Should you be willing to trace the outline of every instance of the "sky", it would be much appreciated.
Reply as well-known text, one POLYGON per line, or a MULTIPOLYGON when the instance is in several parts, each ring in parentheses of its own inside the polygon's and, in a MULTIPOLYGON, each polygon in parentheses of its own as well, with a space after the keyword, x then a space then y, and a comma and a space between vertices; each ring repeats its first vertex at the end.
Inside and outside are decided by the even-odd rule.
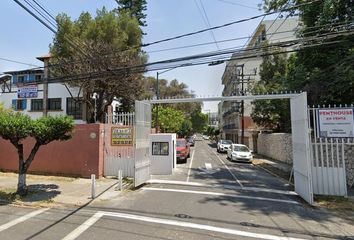
MULTIPOLYGON (((146 22, 148 26, 143 28, 145 34, 143 42, 147 43, 207 28, 211 26, 216 26, 257 15, 262 13, 257 6, 263 0, 147 0, 146 22)), ((8 0, 0 2, 0 24, 1 28, 0 39, 0 72, 24 69, 34 67, 2 60, 1 58, 42 66, 42 62, 35 58, 49 52, 49 45, 53 40, 53 33, 13 1, 8 0)), ((242 23, 176 40, 150 46, 143 49, 148 53, 150 62, 170 59, 219 50, 227 48, 245 45, 245 40, 234 41, 225 43, 212 44, 203 46, 166 51, 166 49, 209 42, 251 36, 261 19, 256 19, 242 23)), ((221 95, 222 91, 221 79, 226 63, 214 66, 203 65, 179 68, 160 74, 159 78, 170 80, 176 79, 188 85, 190 91, 194 92, 198 96, 208 96, 221 95)), ((75 20, 83 11, 87 11, 94 15, 97 9, 104 7, 110 10, 116 7, 115 0, 35 0, 55 16, 60 13, 65 13, 75 20)), ((205 112, 217 112, 217 102, 206 102, 203 107, 205 112)), ((147 72, 145 76, 156 76, 156 72, 147 72)), ((271 16, 267 19, 273 19, 277 16, 271 16)))

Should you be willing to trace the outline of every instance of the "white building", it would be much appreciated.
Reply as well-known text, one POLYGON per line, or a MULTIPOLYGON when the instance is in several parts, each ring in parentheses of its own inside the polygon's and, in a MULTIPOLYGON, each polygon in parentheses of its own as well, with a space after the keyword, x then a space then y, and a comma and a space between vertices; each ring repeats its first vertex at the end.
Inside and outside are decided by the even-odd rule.
MULTIPOLYGON (((29 115, 31 118, 36 119, 44 115, 69 115, 74 117, 76 123, 84 123, 84 104, 76 99, 79 93, 78 88, 73 88, 60 83, 52 83, 44 84, 46 67, 45 70, 41 69, 29 69, 17 71, 7 71, 4 75, 0 75, 0 101, 4 104, 5 108, 12 108, 16 111, 29 115), (47 106, 45 109, 44 99, 47 98, 47 106), (73 94, 75 98, 71 98, 73 94)), ((37 58, 45 63, 50 57, 49 55, 37 58)), ((79 94, 79 98, 83 95, 79 94)))
MULTIPOLYGON (((262 50, 256 48, 266 41, 270 44, 289 41, 297 39, 295 33, 300 21, 296 19, 280 19, 278 20, 267 20, 260 23, 254 32, 246 48, 232 55, 232 61, 228 62, 222 77, 222 84, 224 85, 223 96, 229 96, 247 94, 255 82, 260 80, 259 71, 262 60, 262 50), (241 81, 242 71, 243 69, 243 81, 241 81)), ((241 102, 223 102, 219 106, 221 138, 231 140, 236 143, 242 142, 241 139, 242 124, 241 113, 241 102)), ((244 115, 243 119, 244 125, 244 143, 253 149, 254 141, 252 135, 256 127, 251 118, 252 108, 251 101, 244 101, 244 115)), ((287 50, 292 47, 289 47, 284 49, 287 50)))

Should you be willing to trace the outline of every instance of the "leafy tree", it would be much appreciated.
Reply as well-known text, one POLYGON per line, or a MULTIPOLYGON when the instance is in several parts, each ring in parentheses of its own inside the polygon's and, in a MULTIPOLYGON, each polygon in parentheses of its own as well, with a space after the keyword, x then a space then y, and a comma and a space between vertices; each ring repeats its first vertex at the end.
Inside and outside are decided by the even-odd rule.
MULTIPOLYGON (((352 63, 354 59, 354 38, 353 34, 347 35, 341 32, 352 29, 349 24, 353 22, 353 2, 350 0, 327 0, 323 1, 316 1, 310 4, 299 7, 297 12, 292 11, 288 14, 299 14, 301 20, 303 25, 299 32, 299 36, 312 37, 316 38, 320 35, 333 34, 331 38, 325 39, 320 42, 315 39, 312 43, 317 43, 318 46, 307 48, 301 50, 289 59, 289 72, 287 80, 290 90, 303 90, 308 92, 308 96, 309 104, 348 104, 353 103, 354 95, 354 66, 352 63)), ((302 0, 265 0, 265 6, 267 11, 282 9, 286 5, 296 5, 306 2, 302 0)))
POLYGON ((27 194, 26 175, 29 168, 34 159, 36 154, 41 146, 45 145, 53 141, 64 141, 71 138, 74 126, 72 118, 67 116, 53 117, 43 117, 37 120, 32 120, 29 116, 16 112, 5 111, 7 112, 0 112, 0 137, 11 142, 12 145, 17 149, 19 160, 19 172, 17 192, 20 196, 24 196, 27 194), (27 137, 31 137, 35 139, 35 143, 28 157, 25 160, 23 142, 27 137))
POLYGON ((191 135, 192 135, 193 128, 192 127, 192 121, 191 123, 190 119, 185 119, 183 122, 181 127, 179 131, 177 132, 179 136, 184 137, 191 135))
POLYGON ((208 122, 208 115, 206 114, 204 114, 200 111, 195 111, 191 116, 191 120, 194 133, 195 132, 202 133, 206 127, 208 122))
POLYGON ((146 56, 142 51, 140 47, 142 39, 142 35, 138 21, 127 13, 117 13, 103 9, 97 11, 97 15, 94 19, 88 12, 83 12, 77 20, 72 21, 70 17, 65 14, 61 14, 57 16, 57 20, 59 29, 50 48, 52 56, 51 63, 51 79, 66 80, 70 86, 78 87, 83 95, 83 100, 86 104, 88 112, 87 121, 92 123, 93 119, 95 106, 94 100, 91 97, 94 92, 99 96, 96 101, 97 119, 102 120, 107 109, 114 99, 118 99, 124 104, 123 108, 130 109, 135 99, 139 98, 142 92, 142 74, 143 68, 135 68, 128 72, 127 68, 134 66, 140 66, 146 62, 146 56))
POLYGON ((3 103, 0 102, 0 112, 4 111, 4 107, 3 103))
MULTIPOLYGON (((290 119, 289 100, 258 100, 252 102, 253 106, 253 110, 251 116, 255 123, 265 128, 281 132, 289 132, 291 128, 290 123, 290 119)), ((287 89, 286 79, 287 77, 287 58, 286 54, 277 54, 273 55, 268 55, 263 57, 263 61, 260 67, 260 81, 253 86, 253 92, 257 93, 274 92, 280 92, 287 89)), ((272 50, 277 52, 277 49, 272 50)))
POLYGON ((159 108, 159 125, 162 133, 176 133, 181 130, 183 122, 184 122, 185 118, 183 112, 173 109, 175 108, 167 107, 161 107, 163 108, 159 108))
POLYGON ((121 13, 124 12, 128 12, 131 16, 135 17, 138 21, 140 26, 147 26, 145 19, 146 18, 146 14, 144 14, 144 10, 145 12, 147 8, 146 6, 147 4, 146 0, 116 0, 118 7, 117 11, 121 13))

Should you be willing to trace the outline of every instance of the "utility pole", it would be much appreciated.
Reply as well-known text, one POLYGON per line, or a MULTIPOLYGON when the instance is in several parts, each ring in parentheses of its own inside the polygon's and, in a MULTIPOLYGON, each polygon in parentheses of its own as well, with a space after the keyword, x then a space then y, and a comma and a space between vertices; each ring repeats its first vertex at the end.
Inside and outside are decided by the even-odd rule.
MULTIPOLYGON (((241 144, 244 144, 244 100, 241 100, 241 144)), ((242 64, 241 67, 241 95, 244 96, 244 64, 242 64)))
MULTIPOLYGON (((156 83, 157 81, 156 90, 156 96, 158 101, 159 97, 159 72, 157 72, 156 75, 156 83)), ((160 105, 156 104, 156 121, 155 119, 156 125, 156 133, 160 132, 158 130, 158 116, 159 106, 160 105)))

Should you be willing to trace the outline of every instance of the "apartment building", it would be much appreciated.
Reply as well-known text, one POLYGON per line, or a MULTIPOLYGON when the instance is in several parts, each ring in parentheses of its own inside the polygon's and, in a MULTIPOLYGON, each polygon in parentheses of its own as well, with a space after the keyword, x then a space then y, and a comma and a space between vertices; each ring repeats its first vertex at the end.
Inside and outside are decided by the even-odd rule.
MULTIPOLYGON (((68 115, 73 117, 76 123, 85 123, 84 118, 84 104, 71 96, 80 96, 78 88, 74 88, 60 83, 47 83, 44 81, 47 68, 45 68, 18 70, 20 71, 8 71, 1 75, 0 76, 0 101, 4 104, 5 108, 10 108, 28 115, 32 118, 36 119, 44 115, 49 115, 53 116, 58 115, 68 115), (47 99, 46 104, 44 104, 44 99, 47 99)), ((51 56, 47 55, 36 58, 43 62, 44 62, 44 67, 51 56)))
MULTIPOLYGON (((299 24, 298 19, 279 19, 277 20, 266 20, 261 22, 255 30, 247 45, 244 49, 234 53, 232 56, 232 60, 227 63, 222 78, 222 84, 224 85, 223 96, 232 96, 246 94, 250 93, 253 84, 260 80, 259 72, 262 61, 262 55, 263 51, 259 47, 266 41, 270 44, 289 41, 296 39, 296 30, 299 24)), ((244 114, 242 119, 241 113, 242 107, 242 103, 238 101, 230 102, 224 102, 219 104, 219 113, 221 138, 231 140, 236 143, 241 143, 242 129, 244 129, 244 134, 243 142, 251 148, 255 147, 255 142, 254 135, 257 131, 257 127, 252 120, 251 116, 252 110, 252 106, 251 101, 243 101, 244 114)))

